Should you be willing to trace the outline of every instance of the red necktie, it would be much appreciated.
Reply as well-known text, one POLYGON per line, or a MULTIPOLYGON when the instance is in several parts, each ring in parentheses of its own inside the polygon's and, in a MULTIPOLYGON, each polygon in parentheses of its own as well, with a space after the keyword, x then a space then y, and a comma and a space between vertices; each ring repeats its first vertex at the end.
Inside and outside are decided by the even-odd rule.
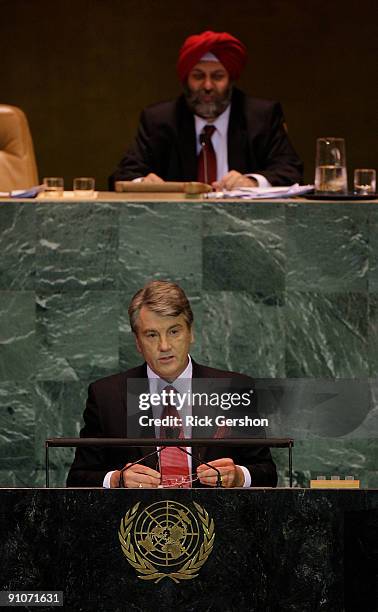
POLYGON ((204 183, 211 184, 217 180, 217 161, 211 138, 216 128, 212 125, 205 125, 200 135, 201 149, 198 159, 198 181, 204 183))
MULTIPOLYGON (((169 484, 173 481, 175 477, 178 477, 178 482, 181 478, 185 478, 186 484, 182 485, 178 484, 177 486, 182 486, 186 488, 190 488, 189 476, 188 455, 180 450, 180 447, 165 447, 160 454, 160 468, 162 479, 162 484, 169 484)), ((185 439, 183 425, 175 427, 174 424, 172 427, 168 426, 160 426, 160 438, 172 438, 185 439)), ((175 406, 168 402, 163 408, 162 418, 168 417, 180 419, 181 418, 175 406)), ((166 392, 176 391, 171 385, 164 388, 166 392)))

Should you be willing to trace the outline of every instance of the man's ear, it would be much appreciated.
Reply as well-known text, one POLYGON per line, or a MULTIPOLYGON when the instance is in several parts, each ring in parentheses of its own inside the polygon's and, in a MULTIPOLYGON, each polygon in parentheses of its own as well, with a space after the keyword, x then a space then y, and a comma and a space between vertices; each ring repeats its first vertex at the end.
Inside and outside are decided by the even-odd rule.
POLYGON ((192 325, 190 329, 191 337, 190 342, 191 344, 195 342, 194 331, 194 326, 192 325))

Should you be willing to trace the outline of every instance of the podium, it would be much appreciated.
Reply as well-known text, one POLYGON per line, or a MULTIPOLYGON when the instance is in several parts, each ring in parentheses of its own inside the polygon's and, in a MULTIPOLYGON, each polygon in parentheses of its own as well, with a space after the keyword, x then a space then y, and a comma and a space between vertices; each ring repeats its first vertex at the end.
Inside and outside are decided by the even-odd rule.
MULTIPOLYGON (((183 446, 183 440, 171 438, 167 439, 147 438, 73 438, 62 437, 58 438, 50 438, 45 440, 45 467, 46 487, 50 486, 49 472, 50 464, 50 448, 62 448, 66 447, 87 448, 118 448, 143 447, 152 451, 151 455, 158 455, 157 448, 164 448, 170 446, 174 446, 178 447, 183 446)), ((228 448, 246 446, 252 447, 287 448, 288 452, 289 483, 291 488, 293 483, 292 466, 292 451, 295 441, 291 438, 241 438, 227 437, 225 438, 185 438, 185 446, 191 448, 205 446, 228 448)), ((219 485, 221 480, 221 474, 214 468, 218 472, 219 478, 219 485)), ((142 463, 146 457, 139 459, 142 463)), ((189 454, 186 450, 185 453, 189 454)), ((196 461, 198 465, 198 459, 196 461)))
POLYGON ((0 494, 0 512, 1 590, 63 590, 64 610, 103 611, 120 610, 167 611, 214 610, 240 611, 291 610, 301 612, 317 610, 347 611, 376 609, 376 590, 378 523, 378 490, 313 491, 306 489, 157 489, 1 489, 0 494), (176 581, 170 577, 142 579, 141 564, 136 555, 138 569, 129 562, 119 535, 122 530, 127 553, 131 544, 140 555, 148 550, 148 535, 153 531, 148 520, 156 522, 154 555, 144 555, 159 572, 182 573, 176 581), (196 571, 197 576, 185 579, 182 568, 195 554, 195 530, 188 524, 192 514, 197 521, 200 547, 214 537, 208 556, 196 571), (171 549, 170 557, 178 564, 168 567, 158 566, 169 542, 180 545, 180 550, 171 549), (136 508, 129 540, 124 526, 136 508), (180 508, 186 531, 178 521, 180 508), (165 533, 158 530, 169 525, 165 533), (205 536, 204 523, 210 536, 205 536))

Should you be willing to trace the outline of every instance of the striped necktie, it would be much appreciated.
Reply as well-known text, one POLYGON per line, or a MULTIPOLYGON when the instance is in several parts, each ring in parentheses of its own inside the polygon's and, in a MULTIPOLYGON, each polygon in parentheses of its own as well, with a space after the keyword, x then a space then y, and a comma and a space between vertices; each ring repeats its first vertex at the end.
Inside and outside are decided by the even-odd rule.
MULTIPOLYGON (((184 478, 187 482, 183 485, 186 489, 190 487, 189 477, 190 475, 188 461, 188 455, 181 451, 179 447, 170 446, 163 449, 160 453, 160 469, 163 486, 172 483, 177 478, 178 482, 184 478)), ((170 403, 168 397, 168 401, 164 407, 162 414, 162 419, 168 417, 173 425, 161 426, 160 431, 160 438, 167 438, 185 439, 184 430, 181 422, 181 418, 175 406, 170 403), (173 423, 176 417, 177 426, 173 423)), ((171 392, 178 393, 172 386, 168 386, 163 389, 167 392, 171 392)))

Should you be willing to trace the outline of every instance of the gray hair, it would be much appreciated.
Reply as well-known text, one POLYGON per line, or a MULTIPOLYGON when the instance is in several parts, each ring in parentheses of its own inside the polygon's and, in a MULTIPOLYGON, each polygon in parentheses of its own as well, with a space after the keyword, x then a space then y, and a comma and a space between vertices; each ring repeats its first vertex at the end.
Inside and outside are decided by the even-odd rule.
POLYGON ((141 308, 145 306, 153 312, 159 315, 176 317, 183 313, 189 328, 193 322, 193 313, 189 301, 184 292, 177 284, 172 282, 155 280, 149 282, 135 294, 130 303, 128 310, 129 318, 132 331, 137 334, 137 322, 141 308))

